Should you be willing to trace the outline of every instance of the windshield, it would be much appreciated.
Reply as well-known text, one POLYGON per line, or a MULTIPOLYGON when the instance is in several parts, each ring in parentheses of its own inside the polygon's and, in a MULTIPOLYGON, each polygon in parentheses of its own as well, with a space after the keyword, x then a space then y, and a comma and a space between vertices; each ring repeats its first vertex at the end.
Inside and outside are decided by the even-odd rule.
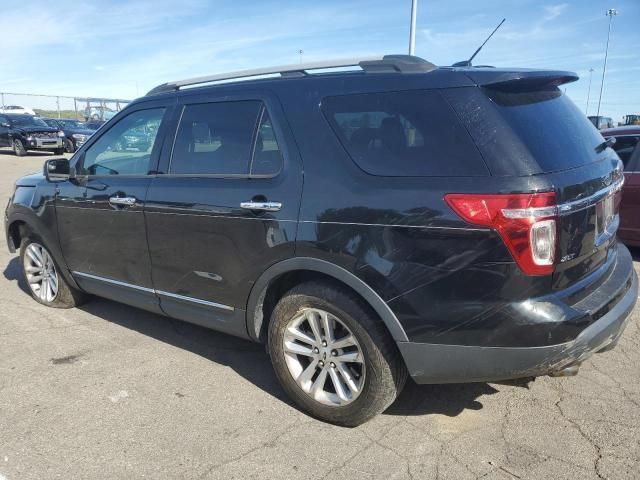
POLYGON ((48 127, 48 125, 40 118, 27 115, 22 116, 15 116, 10 119, 12 124, 14 125, 26 127, 48 127))
POLYGON ((66 120, 58 120, 58 122, 62 124, 64 128, 84 128, 83 124, 79 121, 75 120, 70 120, 64 119, 66 120))

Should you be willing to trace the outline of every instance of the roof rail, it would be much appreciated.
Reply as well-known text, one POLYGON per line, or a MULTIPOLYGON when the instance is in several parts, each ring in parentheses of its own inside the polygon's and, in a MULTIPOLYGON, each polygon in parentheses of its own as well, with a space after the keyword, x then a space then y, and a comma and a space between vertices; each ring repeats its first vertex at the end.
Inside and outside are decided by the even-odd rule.
POLYGON ((176 91, 183 87, 191 86, 237 79, 251 79, 255 77, 279 74, 281 77, 302 76, 307 75, 309 70, 319 70, 358 66, 367 73, 388 73, 392 72, 403 73, 425 73, 437 69, 435 65, 419 57, 408 55, 386 55, 382 57, 365 57, 348 59, 321 61, 303 64, 295 64, 238 71, 217 74, 170 82, 159 85, 149 91, 146 95, 152 95, 165 92, 176 91))

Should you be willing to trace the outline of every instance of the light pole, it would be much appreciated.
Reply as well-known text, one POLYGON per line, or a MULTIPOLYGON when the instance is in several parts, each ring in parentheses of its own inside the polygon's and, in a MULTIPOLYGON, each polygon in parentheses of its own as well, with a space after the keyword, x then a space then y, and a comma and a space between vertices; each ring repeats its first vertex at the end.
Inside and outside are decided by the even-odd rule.
POLYGON ((613 9, 608 9, 605 15, 609 16, 609 23, 607 39, 605 53, 604 63, 601 84, 599 97, 597 111, 597 116, 599 117, 601 102, 603 91, 606 70, 608 53, 609 43, 612 24, 613 17, 618 14, 617 10, 613 9))
POLYGON ((415 55, 415 30, 416 24, 417 4, 417 0, 412 0, 411 15, 410 29, 409 50, 409 55, 415 55))
POLYGON ((595 69, 591 68, 589 70, 590 75, 589 78, 589 82, 587 98, 586 106, 585 115, 588 115, 589 106, 590 98, 590 93, 592 82, 592 77, 594 70, 595 69))

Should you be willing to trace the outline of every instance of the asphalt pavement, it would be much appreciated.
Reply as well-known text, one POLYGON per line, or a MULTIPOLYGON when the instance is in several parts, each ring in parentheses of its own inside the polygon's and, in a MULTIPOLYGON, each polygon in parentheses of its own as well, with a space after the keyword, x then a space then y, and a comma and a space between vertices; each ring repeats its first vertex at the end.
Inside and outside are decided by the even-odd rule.
MULTIPOLYGON (((391 409, 361 427, 350 429, 331 426, 308 417, 289 402, 276 380, 262 346, 112 302, 96 298, 78 309, 58 310, 40 306, 27 295, 17 256, 0 248, 0 383, 0 480, 180 478, 211 479, 480 479, 640 479, 640 307, 636 311, 616 350, 594 356, 583 365, 578 376, 569 378, 540 378, 530 382, 428 386, 409 385, 391 409)), ((0 200, 4 207, 17 177, 40 169, 47 156, 35 153, 21 159, 0 148, 0 200)))

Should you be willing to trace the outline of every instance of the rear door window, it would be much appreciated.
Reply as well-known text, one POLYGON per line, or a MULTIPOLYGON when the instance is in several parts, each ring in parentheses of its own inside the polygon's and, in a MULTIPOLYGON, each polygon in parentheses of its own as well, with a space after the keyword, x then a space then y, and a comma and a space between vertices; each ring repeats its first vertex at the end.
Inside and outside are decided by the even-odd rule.
POLYGON ((270 117, 267 110, 263 107, 260 121, 257 132, 251 169, 251 175, 274 175, 280 171, 282 163, 282 155, 270 117))
POLYGON ((323 112, 350 156, 365 172, 380 176, 487 176, 488 171, 475 145, 451 108, 438 91, 407 91, 363 94, 329 97, 322 102, 323 112))
POLYGON ((263 107, 261 101, 234 101, 185 105, 176 135, 170 167, 170 174, 195 175, 249 175, 256 130, 263 107))

